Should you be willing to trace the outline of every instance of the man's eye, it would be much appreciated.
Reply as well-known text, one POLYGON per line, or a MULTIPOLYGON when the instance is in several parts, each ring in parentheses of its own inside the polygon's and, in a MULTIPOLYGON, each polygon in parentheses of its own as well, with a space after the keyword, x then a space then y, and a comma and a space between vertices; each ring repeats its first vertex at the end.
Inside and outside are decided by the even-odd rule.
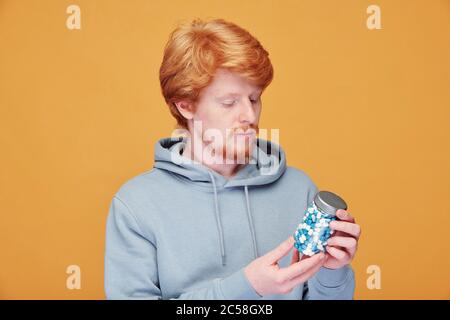
POLYGON ((231 101, 226 101, 222 102, 222 105, 227 106, 231 106, 235 104, 235 100, 231 101))

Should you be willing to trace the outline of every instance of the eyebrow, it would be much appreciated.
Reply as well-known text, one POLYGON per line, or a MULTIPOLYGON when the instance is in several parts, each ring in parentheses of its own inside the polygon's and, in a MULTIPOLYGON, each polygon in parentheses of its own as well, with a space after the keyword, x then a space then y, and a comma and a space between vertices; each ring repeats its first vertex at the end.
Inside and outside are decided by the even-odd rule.
MULTIPOLYGON (((216 97, 219 99, 234 97, 240 97, 241 95, 237 93, 232 92, 219 96, 216 97)), ((253 94, 261 95, 262 94, 262 90, 258 90, 260 91, 257 91, 251 94, 253 94)))

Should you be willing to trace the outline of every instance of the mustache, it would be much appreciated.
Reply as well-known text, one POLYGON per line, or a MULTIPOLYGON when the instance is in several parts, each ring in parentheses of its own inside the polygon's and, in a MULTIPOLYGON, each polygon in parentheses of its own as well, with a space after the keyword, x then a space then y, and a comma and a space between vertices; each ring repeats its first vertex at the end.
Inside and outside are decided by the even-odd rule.
POLYGON ((259 131, 259 126, 251 125, 250 126, 240 127, 242 128, 237 128, 233 129, 232 133, 240 133, 251 132, 255 132, 257 134, 259 131))

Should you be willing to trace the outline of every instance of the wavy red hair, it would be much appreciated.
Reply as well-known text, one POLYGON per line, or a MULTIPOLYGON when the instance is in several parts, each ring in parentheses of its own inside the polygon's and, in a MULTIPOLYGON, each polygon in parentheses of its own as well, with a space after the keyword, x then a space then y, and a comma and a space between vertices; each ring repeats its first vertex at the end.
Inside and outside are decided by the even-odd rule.
POLYGON ((256 38, 252 36, 249 32, 233 23, 220 19, 206 21, 195 18, 192 22, 178 26, 171 34, 164 50, 164 54, 159 74, 162 93, 171 113, 177 121, 178 127, 187 129, 187 121, 179 112, 174 103, 183 100, 195 104, 202 89, 208 86, 212 81, 217 68, 224 68, 237 73, 253 84, 265 89, 271 82, 273 78, 273 69, 268 53, 256 38))

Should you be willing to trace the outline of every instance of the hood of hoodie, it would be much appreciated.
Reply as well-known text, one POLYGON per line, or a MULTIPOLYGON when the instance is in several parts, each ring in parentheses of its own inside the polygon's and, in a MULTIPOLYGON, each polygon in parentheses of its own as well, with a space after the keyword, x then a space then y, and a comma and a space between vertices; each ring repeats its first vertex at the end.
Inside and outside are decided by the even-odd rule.
POLYGON ((154 167, 176 175, 191 182, 193 186, 206 190, 212 190, 213 194, 212 201, 214 201, 214 211, 217 230, 219 237, 222 260, 222 265, 226 265, 226 259, 224 245, 224 237, 219 208, 219 203, 218 190, 229 188, 241 188, 245 194, 247 213, 248 220, 252 237, 253 247, 255 258, 259 256, 253 222, 249 194, 249 187, 263 185, 272 183, 280 178, 286 170, 286 157, 284 152, 280 146, 270 141, 259 138, 257 138, 251 153, 250 162, 241 168, 235 175, 230 178, 226 178, 213 170, 202 164, 182 156, 182 152, 186 144, 185 138, 181 137, 169 138, 171 137, 158 140, 155 145, 154 167))

